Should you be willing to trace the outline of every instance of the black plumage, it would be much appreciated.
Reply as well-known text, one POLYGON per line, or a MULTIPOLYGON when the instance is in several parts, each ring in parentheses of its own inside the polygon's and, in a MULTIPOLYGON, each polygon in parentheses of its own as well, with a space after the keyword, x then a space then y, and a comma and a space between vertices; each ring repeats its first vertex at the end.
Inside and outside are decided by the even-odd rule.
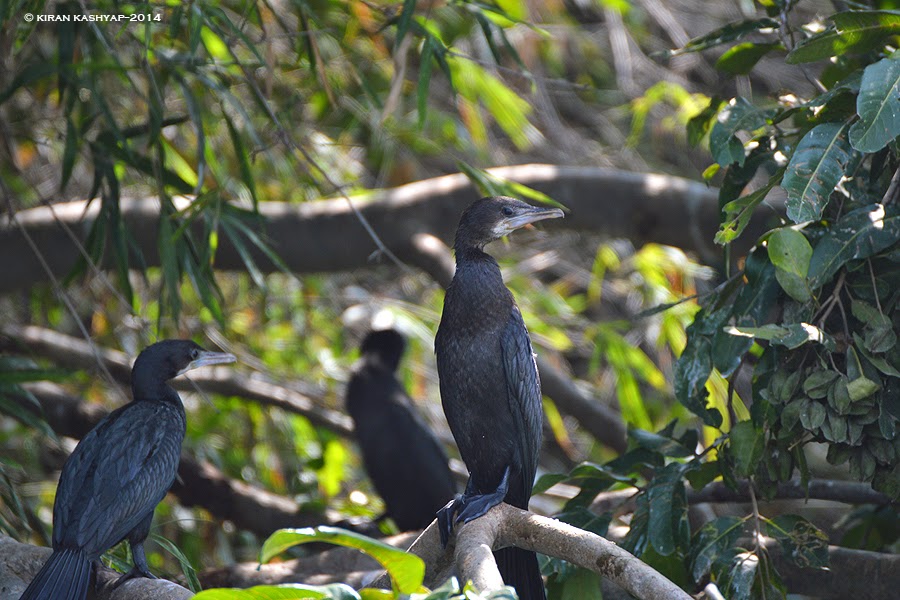
MULTIPOLYGON (((502 501, 527 510, 535 475, 541 441, 542 411, 540 383, 529 336, 515 300, 505 285, 497 262, 483 250, 487 244, 527 224, 544 219, 562 217, 562 210, 534 207, 513 198, 494 197, 477 200, 462 214, 455 237, 456 272, 446 294, 435 346, 442 402, 446 417, 470 475, 465 493, 439 513, 442 539, 445 543, 454 523, 467 522, 484 514, 502 501)), ((535 553, 517 548, 507 548, 494 553, 505 583, 516 588, 522 600, 545 598, 544 589, 535 553)))
POLYGON ((422 529, 434 520, 437 510, 455 495, 456 489, 445 452, 416 410, 395 374, 405 349, 405 339, 395 330, 371 331, 363 340, 360 359, 355 366, 346 394, 347 410, 354 421, 357 440, 361 451, 365 469, 376 490, 385 502, 386 512, 402 531, 422 529))
POLYGON ((186 427, 186 415, 179 396, 166 382, 185 371, 201 366, 235 361, 233 354, 206 352, 191 340, 167 340, 149 346, 138 357, 132 369, 133 401, 113 411, 82 439, 64 465, 57 488, 53 514, 53 553, 23 594, 22 600, 80 600, 86 598, 92 574, 92 565, 106 550, 128 538, 135 566, 115 584, 136 576, 151 577, 142 545, 149 532, 154 510, 174 482, 186 427))

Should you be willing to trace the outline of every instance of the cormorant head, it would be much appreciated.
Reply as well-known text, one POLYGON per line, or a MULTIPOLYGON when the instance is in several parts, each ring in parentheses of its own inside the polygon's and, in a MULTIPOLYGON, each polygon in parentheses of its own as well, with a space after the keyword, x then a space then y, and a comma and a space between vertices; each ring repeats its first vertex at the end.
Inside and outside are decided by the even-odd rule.
POLYGON ((557 208, 536 207, 513 198, 499 196, 483 198, 474 202, 463 212, 457 229, 454 247, 458 250, 466 247, 481 249, 490 242, 505 236, 522 227, 540 220, 564 217, 563 211, 557 208))
POLYGON ((366 335, 360 347, 360 352, 364 359, 370 360, 372 357, 392 372, 396 371, 405 350, 406 343, 404 337, 397 331, 393 329, 372 331, 366 335))
POLYGON ((150 390, 158 385, 190 370, 201 366, 235 362, 237 357, 229 353, 207 351, 191 340, 164 340, 148 347, 141 352, 136 360, 132 369, 132 384, 136 398, 139 390, 150 390))

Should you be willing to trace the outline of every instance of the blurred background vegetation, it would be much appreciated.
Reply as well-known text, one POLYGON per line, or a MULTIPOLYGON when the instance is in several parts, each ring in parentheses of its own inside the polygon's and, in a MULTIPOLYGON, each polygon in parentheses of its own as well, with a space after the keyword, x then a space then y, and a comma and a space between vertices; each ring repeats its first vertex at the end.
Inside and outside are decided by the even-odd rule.
MULTIPOLYGON (((187 337, 236 353, 242 377, 276 382, 313 400, 314 411, 343 410, 342 392, 363 334, 372 327, 395 326, 411 340, 401 377, 428 421, 443 440, 451 439, 439 403, 432 347, 444 296, 440 284, 418 270, 397 265, 371 230, 371 265, 345 272, 292 274, 277 254, 258 210, 265 203, 313 204, 327 198, 364 203, 360 194, 463 171, 483 193, 506 192, 538 203, 559 198, 486 176, 486 167, 533 163, 658 172, 721 183, 705 137, 723 98, 766 99, 783 90, 807 98, 822 92, 773 45, 746 63, 713 62, 728 46, 703 54, 669 51, 732 22, 756 23, 691 48, 698 51, 772 26, 759 19, 789 15, 801 24, 840 9, 829 2, 654 0, 455 1, 263 0, 141 3, 12 1, 0 3, 0 188, 8 232, 17 229, 27 211, 88 199, 97 212, 72 272, 60 277, 37 273, 34 284, 0 294, 5 354, 0 357, 0 412, 0 484, 0 531, 21 540, 47 544, 56 474, 73 440, 55 434, 26 405, 38 400, 30 382, 53 380, 74 396, 111 408, 128 400, 127 386, 103 368, 79 368, 24 345, 14 326, 35 325, 135 356, 143 346, 165 337, 187 337), (142 248, 121 214, 125 198, 149 204, 159 217, 157 245, 142 248), (25 15, 126 15, 119 22, 43 22, 25 15), (242 271, 217 271, 216 252, 226 239, 242 258, 242 271)), ((699 308, 694 296, 712 291, 738 257, 717 250, 706 264, 677 248, 571 230, 526 232, 494 248, 541 357, 574 379, 584 395, 615 410, 630 427, 655 432, 674 420, 693 427, 694 419, 673 393, 673 365, 687 343, 686 329, 699 308)), ((365 477, 355 446, 343 430, 244 397, 182 392, 189 415, 185 454, 215 466, 227 477, 291 499, 310 512, 334 510, 341 518, 374 517, 384 508, 365 477)), ((256 559, 264 535, 216 519, 202 507, 184 508, 170 495, 157 511, 154 532, 171 542, 197 571, 256 559)), ((601 464, 618 455, 547 398, 544 402, 551 432, 540 473, 564 473, 583 460, 601 464)), ((704 385, 711 405, 735 421, 749 418, 745 406, 729 401, 735 384, 713 371, 704 385)), ((180 558, 163 545, 149 545, 150 567, 164 577, 182 573, 180 558)), ((539 497, 535 510, 552 513, 560 509, 564 496, 539 497)), ((733 423, 703 428, 700 440, 712 445, 733 423)), ((680 570, 662 566, 679 583, 680 570)))

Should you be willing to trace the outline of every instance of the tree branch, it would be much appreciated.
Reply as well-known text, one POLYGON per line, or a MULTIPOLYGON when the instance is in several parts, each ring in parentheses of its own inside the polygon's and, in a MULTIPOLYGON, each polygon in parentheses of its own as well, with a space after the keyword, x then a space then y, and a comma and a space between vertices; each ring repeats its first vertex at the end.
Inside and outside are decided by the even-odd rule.
MULTIPOLYGON (((5 597, 18 598, 49 557, 52 549, 20 543, 0 533, 0 589, 5 597)), ((120 577, 121 573, 105 567, 96 569, 97 576, 96 583, 97 594, 90 596, 95 600, 185 600, 193 596, 193 593, 177 584, 163 579, 138 578, 127 581, 119 588, 113 590, 111 584, 120 577)))
MULTIPOLYGON (((650 242, 672 245, 697 254, 707 263, 720 262, 720 254, 707 244, 720 225, 717 192, 704 184, 677 177, 602 169, 534 164, 490 169, 494 175, 522 183, 552 196, 571 210, 566 219, 547 227, 587 230, 632 240, 637 246, 650 242)), ((295 273, 326 272, 368 267, 376 246, 343 198, 303 203, 260 202, 261 228, 275 251, 295 273)), ((429 233, 443 240, 451 240, 462 209, 478 196, 474 187, 464 175, 459 173, 372 192, 353 201, 390 251, 405 246, 416 233, 429 233)), ((15 216, 35 242, 51 271, 60 277, 70 272, 80 255, 65 227, 69 227, 83 244, 101 205, 82 201, 23 210, 15 216)), ((18 257, 5 265, 4 277, 0 281, 0 293, 17 290, 45 279, 34 253, 28 250, 22 233, 8 217, 0 220, 0 256, 18 257)), ((158 246, 159 204, 154 198, 122 198, 120 208, 128 238, 139 248, 148 267, 159 265, 158 246)), ((245 262, 226 236, 221 236, 215 259, 217 269, 245 270, 245 262)), ((771 213, 763 207, 755 216, 747 231, 737 242, 736 255, 752 242, 771 213)), ((260 270, 273 273, 279 269, 259 249, 247 245, 260 270)), ((190 200, 182 197, 175 204, 181 209, 190 204, 190 200)))
MULTIPOLYGON (((809 481, 809 490, 805 489, 800 480, 792 480, 778 484, 774 499, 802 499, 824 500, 852 504, 871 504, 884 505, 893 503, 891 498, 872 489, 870 484, 852 481, 843 481, 814 479, 809 481)), ((745 481, 740 482, 738 491, 733 490, 720 481, 711 483, 700 490, 687 490, 688 504, 746 502, 750 502, 749 482, 745 481)))
MULTIPOLYGON (((351 437, 353 433, 352 421, 347 415, 324 406, 324 397, 311 386, 297 382, 291 382, 290 387, 273 383, 260 378, 247 377, 231 368, 202 368, 186 378, 175 379, 172 384, 177 390, 192 392, 198 389, 227 396, 238 396, 304 416, 314 425, 324 427, 342 436, 351 437), (306 388, 304 393, 296 388, 306 388)), ((8 324, 0 327, 0 351, 17 352, 44 357, 65 368, 91 370, 97 367, 98 356, 105 368, 119 384, 130 387, 132 361, 125 353, 115 350, 99 348, 95 351, 85 340, 36 326, 23 326, 8 324)))

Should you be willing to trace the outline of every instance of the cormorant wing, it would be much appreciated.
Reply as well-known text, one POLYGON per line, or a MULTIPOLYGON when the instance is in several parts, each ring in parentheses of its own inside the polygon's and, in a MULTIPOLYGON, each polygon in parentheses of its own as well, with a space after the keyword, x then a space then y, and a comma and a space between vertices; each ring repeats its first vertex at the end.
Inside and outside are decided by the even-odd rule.
POLYGON ((54 541, 83 548, 89 555, 102 553, 123 539, 151 512, 167 493, 180 457, 180 448, 183 437, 183 417, 165 413, 178 411, 175 407, 156 402, 134 402, 117 409, 83 439, 65 466, 61 475, 58 494, 63 491, 64 497, 58 498, 54 513, 54 541))
POLYGON ((508 393, 508 399, 517 437, 522 443, 522 466, 525 489, 522 500, 526 501, 530 498, 536 472, 539 447, 541 438, 543 413, 541 388, 535 359, 528 333, 518 307, 513 304, 510 316, 501 335, 501 346, 508 393))

